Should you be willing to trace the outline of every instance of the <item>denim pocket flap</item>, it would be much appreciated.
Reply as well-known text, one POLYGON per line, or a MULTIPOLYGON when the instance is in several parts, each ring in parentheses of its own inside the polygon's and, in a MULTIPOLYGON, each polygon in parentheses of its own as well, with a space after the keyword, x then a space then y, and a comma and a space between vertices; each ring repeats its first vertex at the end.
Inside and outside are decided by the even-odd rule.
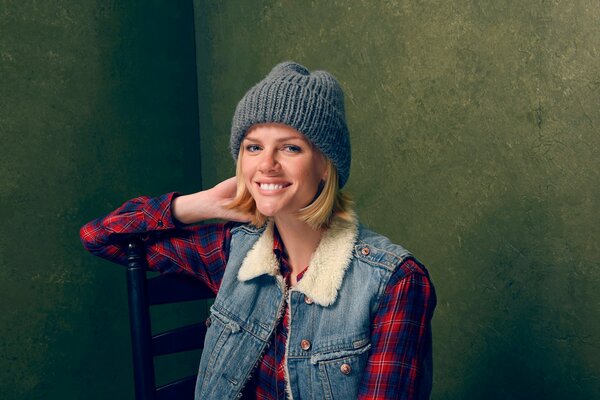
POLYGON ((231 319, 229 317, 222 313, 213 306, 211 309, 211 319, 219 321, 223 325, 232 333, 238 332, 241 328, 239 324, 231 319))
POLYGON ((317 353, 313 354, 310 359, 311 364, 316 364, 320 362, 330 361, 338 359, 356 356, 360 355, 370 350, 371 346, 371 342, 365 342, 363 346, 358 348, 352 346, 347 349, 341 349, 333 351, 317 353))

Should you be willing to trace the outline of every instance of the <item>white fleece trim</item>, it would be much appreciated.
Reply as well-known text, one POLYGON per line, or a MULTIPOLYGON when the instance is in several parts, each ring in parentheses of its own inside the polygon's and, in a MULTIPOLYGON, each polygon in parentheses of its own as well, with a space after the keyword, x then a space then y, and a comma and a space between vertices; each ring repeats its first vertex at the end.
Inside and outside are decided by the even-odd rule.
POLYGON ((238 272, 238 280, 243 281, 247 281, 264 274, 277 275, 279 270, 279 263, 273 251, 274 231, 273 222, 269 221, 267 226, 261 236, 247 254, 238 272))
MULTIPOLYGON (((318 304, 322 306, 328 306, 334 303, 342 283, 345 272, 351 262, 353 249, 358 235, 358 223, 353 215, 353 222, 348 222, 339 218, 335 218, 330 228, 325 231, 317 248, 311 259, 308 269, 294 289, 313 299, 318 304)), ((247 254, 238 273, 238 280, 247 281, 263 274, 276 275, 279 270, 278 262, 273 252, 273 223, 269 221, 269 224, 259 239, 247 254)))

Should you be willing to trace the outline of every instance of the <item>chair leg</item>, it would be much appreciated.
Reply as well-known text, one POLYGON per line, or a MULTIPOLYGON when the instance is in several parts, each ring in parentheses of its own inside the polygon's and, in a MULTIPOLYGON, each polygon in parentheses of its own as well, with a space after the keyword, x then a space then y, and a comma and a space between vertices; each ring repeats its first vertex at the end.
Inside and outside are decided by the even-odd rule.
POLYGON ((127 256, 128 254, 127 280, 128 297, 130 317, 130 327, 132 342, 132 349, 135 389, 135 400, 155 400, 155 379, 152 348, 152 339, 146 280, 146 268, 143 247, 137 242, 133 241, 128 244, 127 256))

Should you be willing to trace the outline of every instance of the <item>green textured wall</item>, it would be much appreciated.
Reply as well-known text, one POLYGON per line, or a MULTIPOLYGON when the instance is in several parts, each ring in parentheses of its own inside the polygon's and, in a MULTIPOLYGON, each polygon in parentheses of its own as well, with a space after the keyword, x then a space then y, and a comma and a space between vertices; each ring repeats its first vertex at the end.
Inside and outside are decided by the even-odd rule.
POLYGON ((353 146, 353 169, 348 187, 364 223, 409 248, 429 266, 440 299, 434 321, 435 380, 433 399, 600 399, 600 259, 598 205, 600 198, 599 146, 600 108, 600 3, 589 1, 330 1, 222 1, 196 0, 199 73, 206 80, 200 84, 200 119, 203 182, 207 187, 234 173, 227 149, 229 124, 233 109, 243 93, 277 62, 287 59, 334 72, 344 86, 353 146))
MULTIPOLYGON (((207 187, 234 173, 227 148, 229 123, 236 101, 277 62, 288 58, 336 73, 345 88, 353 146, 353 172, 348 186, 363 222, 412 250, 430 267, 440 302, 434 319, 435 383, 433 399, 587 399, 600 397, 600 294, 598 204, 600 197, 598 159, 600 112, 600 3, 588 1, 475 2, 337 1, 195 1, 198 45, 199 99, 203 183, 207 187)), ((153 195, 172 190, 191 192, 200 186, 192 13, 190 2, 40 1, 0 0, 0 214, 5 228, 0 232, 0 399, 131 399, 132 395, 123 271, 82 251, 77 236, 79 225, 140 194, 153 195)), ((162 370, 168 374, 180 364, 194 369, 193 359, 163 361, 162 370)), ((168 309, 156 325, 169 325, 168 309)))
MULTIPOLYGON (((133 399, 124 273, 122 269, 85 253, 79 242, 78 233, 80 225, 113 209, 127 199, 141 194, 156 195, 171 190, 192 191, 201 187, 192 2, 145 1, 141 2, 48 0, 44 1, 2 0, 0 4, 0 212, 3 228, 0 232, 0 398, 4 400, 41 399, 133 399)), ((195 371, 198 357, 189 365, 195 371)))

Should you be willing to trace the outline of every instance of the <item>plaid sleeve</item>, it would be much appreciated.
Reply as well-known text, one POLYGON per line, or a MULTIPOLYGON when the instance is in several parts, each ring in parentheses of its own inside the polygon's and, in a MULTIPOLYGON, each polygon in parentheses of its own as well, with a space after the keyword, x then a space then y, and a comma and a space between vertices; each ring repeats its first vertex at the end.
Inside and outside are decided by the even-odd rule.
POLYGON ((431 389, 431 332, 430 323, 436 301, 434 289, 423 267, 412 259, 406 259, 390 278, 375 318, 372 333, 372 348, 359 390, 359 399, 428 399, 431 389))
POLYGON ((149 268, 164 273, 181 273, 190 275, 204 282, 216 294, 221 283, 228 257, 231 223, 222 223, 197 226, 186 226, 175 219, 171 213, 171 202, 178 193, 169 193, 156 198, 139 197, 126 202, 120 207, 107 215, 85 224, 80 230, 80 236, 83 246, 92 254, 123 265, 128 265, 123 240, 129 234, 140 234, 145 244, 145 250, 149 268))

